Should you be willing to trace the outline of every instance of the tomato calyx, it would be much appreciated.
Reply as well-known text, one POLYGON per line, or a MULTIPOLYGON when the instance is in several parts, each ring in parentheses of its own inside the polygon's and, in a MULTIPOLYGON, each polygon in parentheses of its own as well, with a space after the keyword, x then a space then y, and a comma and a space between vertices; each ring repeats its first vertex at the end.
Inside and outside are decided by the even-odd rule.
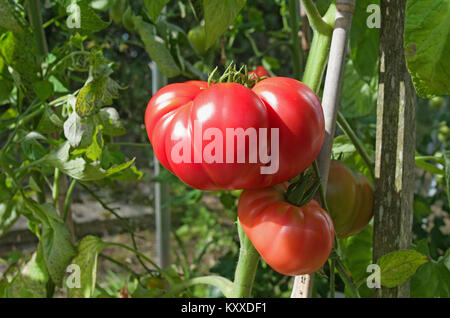
POLYGON ((320 185, 320 180, 314 177, 310 171, 303 171, 299 176, 298 180, 290 184, 285 194, 286 201, 293 205, 301 207, 308 204, 314 197, 320 185))
POLYGON ((259 76, 250 76, 247 65, 242 65, 238 70, 235 63, 231 62, 225 70, 224 73, 217 78, 216 74, 218 69, 217 65, 209 75, 208 80, 208 86, 219 83, 237 83, 245 86, 251 88, 257 84, 261 80, 267 78, 267 76, 257 77, 259 76))

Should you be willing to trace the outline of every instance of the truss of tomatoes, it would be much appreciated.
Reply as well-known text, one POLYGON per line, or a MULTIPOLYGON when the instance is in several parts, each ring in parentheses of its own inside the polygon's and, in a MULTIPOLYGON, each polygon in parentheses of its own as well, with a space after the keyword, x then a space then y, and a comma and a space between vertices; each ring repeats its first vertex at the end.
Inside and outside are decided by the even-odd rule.
MULTIPOLYGON (((313 200, 301 208, 284 201, 285 182, 296 176, 310 166, 319 153, 324 137, 324 120, 321 104, 315 93, 299 81, 281 77, 262 79, 251 89, 236 83, 219 83, 208 86, 207 82, 194 81, 167 85, 156 93, 148 104, 145 115, 145 125, 156 156, 162 165, 190 186, 204 190, 246 189, 239 199, 238 214, 242 228, 262 257, 272 268, 286 275, 297 275, 314 272, 322 266, 329 256, 334 240, 334 227, 330 216, 313 200), (203 132, 210 128, 218 130, 225 136, 227 128, 238 129, 278 129, 278 158, 279 168, 274 174, 261 174, 261 167, 266 167, 268 162, 249 162, 252 156, 259 158, 259 149, 251 149, 248 142, 239 144, 237 137, 234 141, 234 162, 195 162, 195 154, 203 154, 212 141, 205 137, 199 144, 194 129, 200 122, 203 132), (247 161, 237 162, 236 154, 244 147, 247 161), (173 152, 178 156, 189 160, 184 161, 174 160, 173 152), (180 141, 184 144, 184 149, 179 150, 180 141)), ((226 154, 226 142, 221 142, 221 153, 226 154)), ((267 134, 266 145, 270 145, 271 134, 267 134)), ((271 155, 273 149, 267 149, 271 155)))
POLYGON ((320 151, 324 137, 324 118, 320 101, 314 92, 304 84, 296 80, 282 77, 272 77, 260 81, 251 89, 236 83, 222 83, 214 84, 198 81, 170 84, 159 90, 149 101, 145 114, 145 126, 156 157, 164 167, 190 186, 203 190, 225 190, 262 188, 282 183, 296 176, 310 166, 320 151), (230 140, 217 140, 213 136, 199 135, 195 127, 201 127, 201 132, 212 131, 227 136, 227 129, 246 131, 251 128, 258 132, 258 145, 265 139, 266 149, 250 146, 250 137, 243 143, 235 136, 227 154, 227 144, 230 140), (272 132, 275 127, 278 133, 277 149, 272 149, 272 132), (277 167, 273 173, 263 173, 261 168, 272 166, 276 160, 277 167), (261 151, 272 157, 270 163, 261 155, 261 151), (205 153, 209 154, 214 160, 205 160, 205 153), (244 160, 238 158, 239 153, 245 153, 244 160), (266 129, 267 135, 259 134, 266 129))

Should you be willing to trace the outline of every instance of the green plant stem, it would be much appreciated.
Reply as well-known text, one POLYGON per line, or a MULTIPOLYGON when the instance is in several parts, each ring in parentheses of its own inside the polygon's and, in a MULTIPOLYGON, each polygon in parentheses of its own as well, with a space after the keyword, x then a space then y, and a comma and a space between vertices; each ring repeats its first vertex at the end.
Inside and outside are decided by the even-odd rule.
POLYGON ((294 78, 300 80, 301 78, 301 74, 303 66, 303 58, 300 41, 299 34, 299 21, 298 17, 299 11, 298 4, 298 0, 288 0, 288 6, 290 18, 291 40, 291 47, 293 55, 294 78))
POLYGON ((361 141, 357 136, 354 131, 341 112, 338 112, 337 121, 337 122, 339 126, 344 132, 352 142, 356 149, 363 159, 372 177, 374 177, 374 163, 373 159, 369 156, 364 146, 361 141))
POLYGON ((316 6, 313 2, 312 0, 302 0, 303 5, 305 9, 306 14, 307 14, 309 22, 314 31, 324 34, 330 33, 333 31, 333 27, 329 25, 330 24, 323 20, 316 6))
MULTIPOLYGON (((105 203, 103 201, 99 196, 88 187, 86 185, 82 184, 81 184, 84 189, 95 199, 100 203, 103 208, 111 213, 123 224, 130 234, 133 246, 135 250, 138 250, 134 232, 134 229, 127 223, 125 219, 124 219, 105 203)), ((151 270, 147 267, 138 254, 136 254, 138 260, 147 272, 151 273, 151 270)))
POLYGON ((249 239, 244 232, 238 219, 237 223, 238 231, 240 242, 240 251, 238 263, 236 268, 234 281, 232 290, 230 295, 234 298, 246 298, 250 297, 257 268, 260 256, 249 239))
POLYGON ((313 168, 316 176, 319 181, 319 194, 323 209, 324 208, 328 213, 329 209, 327 204, 326 197, 325 188, 324 188, 320 174, 320 171, 318 165, 317 160, 314 160, 313 164, 313 168))
POLYGON ((138 147, 142 147, 147 148, 151 147, 151 144, 149 143, 142 143, 124 142, 114 142, 116 143, 112 143, 111 146, 123 146, 138 147))
POLYGON ((351 279, 347 274, 347 270, 345 266, 337 255, 336 254, 335 260, 336 268, 341 278, 344 282, 351 296, 355 298, 360 298, 359 292, 358 290, 351 279))
MULTIPOLYGON (((308 56, 302 81, 314 91, 317 93, 319 91, 322 80, 323 74, 327 65, 332 36, 332 29, 321 34, 319 31, 314 32, 313 38, 309 55, 308 56)), ((334 18, 336 10, 336 5, 332 3, 324 17, 324 21, 330 26, 330 28, 334 27, 334 18)))
POLYGON ((204 284, 213 286, 219 289, 223 293, 226 298, 230 297, 232 292, 233 284, 232 282, 225 278, 220 276, 204 276, 195 278, 185 280, 180 283, 170 286, 170 290, 162 297, 173 297, 177 293, 192 286, 200 284, 204 284))
POLYGON ((72 194, 74 189, 77 182, 75 179, 72 179, 71 183, 68 189, 65 200, 63 210, 63 217, 64 223, 67 219, 68 213, 70 207, 71 199, 72 194))
POLYGON ((59 188, 60 172, 59 168, 55 168, 54 171, 54 180, 52 190, 52 194, 53 204, 56 206, 59 194, 59 188))
POLYGON ((28 9, 31 27, 32 27, 36 42, 36 47, 39 55, 42 59, 46 55, 48 51, 47 44, 44 31, 42 24, 41 10, 40 0, 28 0, 28 9))
POLYGON ((335 260, 336 259, 332 258, 330 260, 330 298, 335 298, 335 260))
POLYGON ((170 283, 173 283, 173 279, 162 270, 156 263, 139 251, 138 250, 128 246, 124 244, 113 242, 105 242, 106 245, 111 246, 115 246, 120 247, 129 251, 140 257, 152 265, 160 274, 163 277, 170 283))

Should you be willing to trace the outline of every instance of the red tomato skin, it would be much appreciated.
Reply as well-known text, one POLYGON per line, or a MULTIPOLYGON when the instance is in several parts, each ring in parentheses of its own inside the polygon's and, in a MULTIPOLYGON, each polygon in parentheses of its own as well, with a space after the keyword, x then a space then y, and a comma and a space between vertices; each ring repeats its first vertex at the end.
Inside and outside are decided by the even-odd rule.
POLYGON ((309 274, 319 269, 326 261, 331 251, 334 241, 334 227, 330 216, 320 206, 315 200, 311 200, 306 206, 298 207, 284 201, 283 194, 278 187, 269 187, 262 189, 245 190, 240 197, 238 207, 238 216, 242 228, 266 263, 279 273, 290 276, 309 274))
POLYGON ((260 81, 252 90, 242 85, 234 83, 221 83, 208 86, 206 82, 194 81, 167 85, 156 93, 149 102, 145 114, 145 125, 156 156, 162 165, 192 187, 204 190, 222 190, 260 188, 284 182, 306 169, 313 161, 319 152, 324 136, 324 120, 320 102, 313 92, 301 82, 291 79, 274 77, 260 81), (279 128, 279 170, 273 174, 261 174, 260 168, 264 165, 258 155, 256 164, 249 162, 249 146, 247 141, 245 146, 246 159, 244 163, 236 163, 237 147, 236 136, 234 144, 234 163, 226 163, 226 128, 255 128, 257 132, 261 128, 266 128, 269 134, 267 143, 270 148, 270 128, 279 128), (196 120, 201 124, 203 133, 208 128, 218 129, 224 138, 222 146, 223 163, 205 162, 202 155, 202 163, 195 162, 193 152, 197 151, 201 155, 212 140, 201 140, 201 149, 195 149, 193 126, 196 120), (191 146, 191 159, 189 163, 173 161, 171 154, 180 140, 191 146))
POLYGON ((255 75, 256 76, 259 78, 263 77, 264 76, 269 77, 270 75, 266 69, 262 66, 256 66, 254 70, 249 71, 249 73, 248 74, 250 79, 254 79, 255 75))
POLYGON ((319 99, 315 93, 308 87, 304 84, 296 80, 282 77, 273 77, 262 80, 253 87, 253 91, 257 94, 266 105, 269 112, 269 119, 271 126, 279 128, 280 169, 278 173, 274 175, 271 183, 266 186, 282 183, 294 177, 311 165, 319 153, 325 136, 325 128, 323 110, 319 99))

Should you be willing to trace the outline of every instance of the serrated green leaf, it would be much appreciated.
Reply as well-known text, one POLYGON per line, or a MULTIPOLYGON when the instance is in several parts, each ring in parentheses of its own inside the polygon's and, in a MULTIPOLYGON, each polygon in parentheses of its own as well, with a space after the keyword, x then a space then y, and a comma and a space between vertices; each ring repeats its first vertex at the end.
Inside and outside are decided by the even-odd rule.
POLYGON ((6 32, 0 38, 0 55, 4 58, 6 63, 15 71, 12 74, 15 82, 18 86, 22 85, 27 91, 33 92, 33 83, 38 81, 38 74, 40 67, 36 58, 37 55, 33 35, 27 32, 21 33, 6 32))
POLYGON ((80 288, 68 288, 68 297, 73 298, 91 298, 94 293, 96 281, 98 255, 103 250, 106 245, 99 238, 89 235, 82 239, 78 247, 78 253, 71 263, 79 266, 81 270, 80 283, 81 284, 80 288))
POLYGON ((87 82, 84 86, 80 91, 77 97, 75 108, 76 113, 81 117, 87 117, 98 111, 102 106, 108 105, 112 104, 112 99, 118 98, 119 94, 118 92, 120 85, 109 77, 102 77, 104 78, 93 79, 87 82))
POLYGON ((71 260, 76 253, 75 249, 70 241, 70 233, 66 225, 58 215, 54 207, 50 204, 38 204, 28 199, 25 203, 28 209, 42 222, 42 226, 40 238, 40 243, 42 247, 43 257, 50 277, 57 286, 61 286, 65 271, 71 260))
POLYGON ((410 293, 411 297, 416 298, 430 298, 435 297, 446 298, 450 298, 450 270, 445 266, 444 262, 436 262, 432 261, 422 265, 411 278, 410 293))
POLYGON ((135 19, 135 22, 137 29, 142 41, 144 42, 146 50, 151 59, 156 63, 163 74, 168 78, 178 76, 181 72, 178 66, 172 56, 170 52, 167 48, 163 40, 155 34, 156 31, 154 27, 148 23, 144 22, 140 19, 135 19))
POLYGON ((78 181, 97 181, 113 175, 128 168, 134 163, 135 159, 129 161, 118 165, 115 165, 106 170, 102 168, 100 161, 89 163, 82 158, 69 159, 70 144, 67 142, 61 144, 59 148, 47 155, 40 160, 41 164, 49 165, 60 169, 60 171, 78 181))
POLYGON ((344 239, 339 240, 340 244, 342 260, 350 271, 353 278, 356 283, 367 276, 366 269, 368 265, 372 264, 372 250, 373 232, 373 228, 371 225, 367 225, 362 231, 357 234, 344 239))
POLYGON ((48 273, 43 255, 43 250, 40 244, 39 244, 36 252, 34 252, 31 258, 11 282, 7 289, 7 298, 44 298, 47 296, 46 287, 49 277, 49 273, 48 273))
POLYGON ((53 95, 54 91, 52 82, 47 81, 39 81, 33 83, 33 90, 38 97, 43 101, 47 100, 49 98, 53 95))
POLYGON ((106 22, 101 19, 89 5, 89 1, 85 0, 80 0, 75 3, 70 4, 68 7, 68 12, 67 25, 75 30, 80 29, 90 32, 97 32, 104 29, 110 25, 110 22, 106 22))
POLYGON ((103 127, 103 133, 108 136, 120 136, 125 134, 126 130, 122 124, 120 120, 119 114, 115 108, 109 107, 105 107, 100 110, 99 115, 100 121, 103 127))
POLYGON ((218 39, 228 28, 233 22, 236 17, 245 4, 247 0, 203 0, 204 16, 205 21, 206 39, 206 50, 210 47, 215 44, 218 39))
POLYGON ((64 134, 70 145, 74 148, 81 147, 85 147, 89 145, 92 141, 95 125, 94 121, 89 118, 83 118, 79 116, 76 112, 72 112, 64 123, 64 134))
POLYGON ((400 285, 407 281, 416 271, 420 266, 428 262, 428 257, 414 250, 400 250, 385 255, 378 259, 377 263, 380 267, 381 271, 381 285, 390 288, 392 288, 400 285))
POLYGON ((156 22, 161 12, 164 7, 169 1, 170 0, 144 0, 144 4, 148 12, 151 19, 154 23, 156 22))
POLYGON ((110 177, 111 179, 123 182, 127 182, 140 180, 143 176, 143 172, 139 170, 133 165, 128 168, 118 172, 110 177))
POLYGON ((97 125, 96 125, 91 144, 86 150, 86 157, 91 160, 93 161, 97 161, 101 158, 103 146, 104 144, 102 133, 99 126, 97 125))
POLYGON ((370 84, 371 80, 377 72, 379 40, 379 28, 368 28, 367 20, 372 13, 368 12, 367 11, 368 6, 372 4, 380 5, 380 0, 357 0, 355 6, 355 10, 353 15, 350 36, 350 56, 354 67, 360 78, 370 84))
POLYGON ((15 14, 14 5, 12 1, 8 0, 0 0, 0 27, 10 30, 14 32, 19 33, 24 32, 24 29, 22 25, 18 20, 15 14))
POLYGON ((407 65, 417 92, 422 98, 431 97, 434 95, 445 95, 450 93, 450 61, 449 57, 450 53, 450 17, 450 0, 407 0, 404 39, 405 54, 407 65))
POLYGON ((364 117, 374 113, 376 108, 377 100, 377 76, 368 77, 369 83, 368 83, 361 78, 355 68, 352 60, 349 60, 345 66, 341 102, 341 111, 346 118, 364 117))

